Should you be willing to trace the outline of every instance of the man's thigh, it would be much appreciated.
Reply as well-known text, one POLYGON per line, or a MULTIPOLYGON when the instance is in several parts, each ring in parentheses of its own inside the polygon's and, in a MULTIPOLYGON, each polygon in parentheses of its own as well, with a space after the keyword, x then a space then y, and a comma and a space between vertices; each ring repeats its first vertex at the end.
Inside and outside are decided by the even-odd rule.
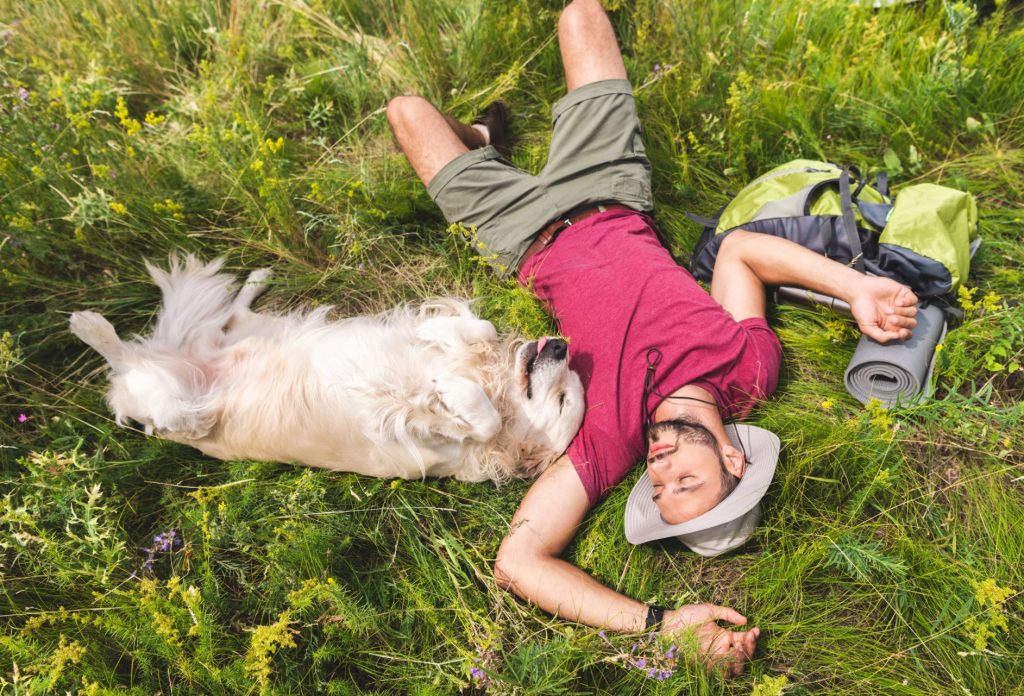
POLYGON ((475 228, 474 236, 470 241, 475 252, 488 261, 503 278, 514 273, 522 256, 544 224, 556 217, 559 212, 538 178, 517 169, 501 157, 493 147, 489 146, 468 152, 446 165, 429 183, 428 192, 450 223, 461 222, 468 228, 475 228))
POLYGON ((588 204, 613 201, 647 212, 653 209, 650 180, 651 168, 646 156, 641 136, 641 129, 630 82, 616 79, 589 83, 569 93, 555 104, 553 111, 553 132, 548 162, 539 177, 545 184, 560 214, 588 204))

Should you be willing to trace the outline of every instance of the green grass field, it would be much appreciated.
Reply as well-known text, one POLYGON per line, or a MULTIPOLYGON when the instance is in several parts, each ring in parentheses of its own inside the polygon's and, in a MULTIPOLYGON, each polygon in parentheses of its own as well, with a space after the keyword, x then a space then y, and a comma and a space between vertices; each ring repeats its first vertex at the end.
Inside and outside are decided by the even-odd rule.
POLYGON ((263 307, 332 303, 342 315, 380 310, 400 301, 450 293, 477 298, 481 312, 501 328, 538 336, 552 327, 529 294, 496 280, 447 227, 393 142, 383 112, 389 97, 419 92, 464 118, 498 97, 512 105, 517 165, 537 170, 546 159, 550 107, 563 91, 555 33, 558 3, 472 0, 279 0, 267 2, 196 0, 0 2, 0 694, 491 693, 1024 694, 1024 459, 1021 455, 1024 323, 1021 261, 1024 254, 1024 6, 1012 3, 925 2, 872 11, 846 2, 609 2, 644 122, 661 227, 684 263, 700 231, 682 213, 711 213, 758 172, 801 155, 890 171, 895 183, 932 182, 971 190, 978 198, 983 239, 963 301, 967 320, 943 342, 932 401, 889 412, 863 407, 844 392, 841 377, 858 335, 842 318, 790 305, 771 310, 786 355, 779 392, 751 420, 781 434, 786 454, 766 501, 764 526, 741 552, 706 561, 671 543, 632 548, 623 537, 622 511, 636 471, 591 513, 566 556, 606 584, 636 598, 670 606, 705 600, 735 606, 763 629, 759 649, 747 675, 727 681, 680 657, 688 649, 557 621, 498 589, 492 561, 527 481, 496 488, 442 480, 387 481, 271 463, 217 461, 114 424, 104 402, 103 362, 66 330, 70 311, 94 308, 126 334, 145 331, 160 300, 142 265, 176 250, 225 257, 236 272, 272 265, 276 275, 263 307), (672 673, 664 681, 647 677, 650 664, 672 673))

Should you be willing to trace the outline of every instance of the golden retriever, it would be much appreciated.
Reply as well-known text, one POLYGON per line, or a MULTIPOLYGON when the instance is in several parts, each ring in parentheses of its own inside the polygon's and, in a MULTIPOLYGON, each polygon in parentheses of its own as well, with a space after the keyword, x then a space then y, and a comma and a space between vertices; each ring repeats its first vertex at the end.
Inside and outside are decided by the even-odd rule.
POLYGON ((583 389, 578 375, 569 368, 567 344, 558 338, 533 341, 498 336, 492 324, 475 316, 465 300, 443 298, 378 314, 330 321, 327 307, 279 316, 250 310, 270 274, 267 268, 253 272, 239 290, 232 291, 233 277, 220 272, 224 260, 205 264, 191 255, 181 261, 172 256, 168 272, 146 263, 150 274, 163 293, 163 305, 150 335, 123 342, 109 322, 94 311, 75 312, 69 321, 72 332, 104 357, 112 369, 107 400, 119 424, 135 420, 150 434, 189 445, 215 458, 284 461, 381 477, 453 476, 469 482, 535 476, 564 451, 580 425, 584 411, 583 389))

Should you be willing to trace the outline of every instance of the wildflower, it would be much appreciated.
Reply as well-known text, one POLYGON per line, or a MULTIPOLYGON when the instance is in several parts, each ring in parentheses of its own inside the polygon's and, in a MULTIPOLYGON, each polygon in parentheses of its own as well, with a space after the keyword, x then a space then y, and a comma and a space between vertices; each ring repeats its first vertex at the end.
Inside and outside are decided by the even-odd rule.
POLYGON ((25 423, 30 418, 24 413, 20 413, 17 418, 18 422, 21 423, 25 423))
MULTIPOLYGON (((485 670, 480 666, 479 662, 475 661, 473 666, 471 666, 469 672, 471 679, 475 682, 477 686, 486 687, 490 684, 490 681, 485 670)), ((481 658, 477 658, 478 661, 481 658)))
POLYGON ((30 94, 29 90, 24 87, 19 87, 18 92, 18 96, 21 101, 26 102, 28 101, 30 94))
POLYGON ((834 405, 834 401, 827 398, 820 402, 821 408, 825 410, 830 410, 834 405))
POLYGON ((118 121, 125 129, 127 135, 132 136, 138 133, 142 127, 139 121, 129 116, 129 112, 123 97, 119 96, 115 107, 114 114, 118 121))
POLYGON ((153 546, 140 549, 146 556, 140 569, 144 572, 151 572, 158 558, 158 554, 162 552, 171 552, 177 547, 181 545, 181 541, 177 534, 176 530, 172 529, 165 532, 159 533, 153 537, 153 546))
POLYGON ((606 639, 607 638, 607 634, 606 631, 603 630, 598 633, 598 634, 602 639, 606 639))

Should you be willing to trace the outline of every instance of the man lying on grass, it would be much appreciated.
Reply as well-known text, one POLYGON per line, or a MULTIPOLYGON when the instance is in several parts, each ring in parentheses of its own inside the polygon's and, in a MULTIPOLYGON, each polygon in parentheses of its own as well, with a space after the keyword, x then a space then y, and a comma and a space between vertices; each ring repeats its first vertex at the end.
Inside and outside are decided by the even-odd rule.
MULTIPOLYGON (((781 349, 765 318, 765 285, 797 285, 847 300, 862 331, 880 341, 909 338, 917 300, 908 288, 887 279, 867 277, 783 239, 738 231, 723 241, 709 297, 659 242, 651 219, 650 166, 644 152, 632 92, 613 29, 598 0, 575 0, 561 13, 558 35, 568 92, 553 108, 553 132, 548 163, 537 177, 515 169, 506 159, 505 108, 493 104, 475 125, 462 124, 419 97, 397 97, 388 106, 388 118, 400 146, 448 220, 476 227, 476 245, 503 276, 512 272, 548 306, 571 343, 574 365, 583 378, 589 407, 583 425, 563 458, 538 478, 522 501, 499 551, 494 574, 500 584, 558 617, 627 633, 658 627, 664 632, 692 628, 709 663, 725 660, 736 674, 753 653, 759 630, 731 631, 717 626, 717 620, 743 625, 747 620, 733 609, 703 603, 666 611, 622 596, 560 558, 586 514, 648 452, 648 480, 658 519, 648 521, 669 537, 683 524, 712 519, 713 524, 682 540, 700 553, 711 555, 739 546, 752 532, 750 504, 734 508, 749 462, 732 442, 722 421, 741 417, 775 389, 781 349)), ((772 475, 741 496, 756 505, 772 475)))

